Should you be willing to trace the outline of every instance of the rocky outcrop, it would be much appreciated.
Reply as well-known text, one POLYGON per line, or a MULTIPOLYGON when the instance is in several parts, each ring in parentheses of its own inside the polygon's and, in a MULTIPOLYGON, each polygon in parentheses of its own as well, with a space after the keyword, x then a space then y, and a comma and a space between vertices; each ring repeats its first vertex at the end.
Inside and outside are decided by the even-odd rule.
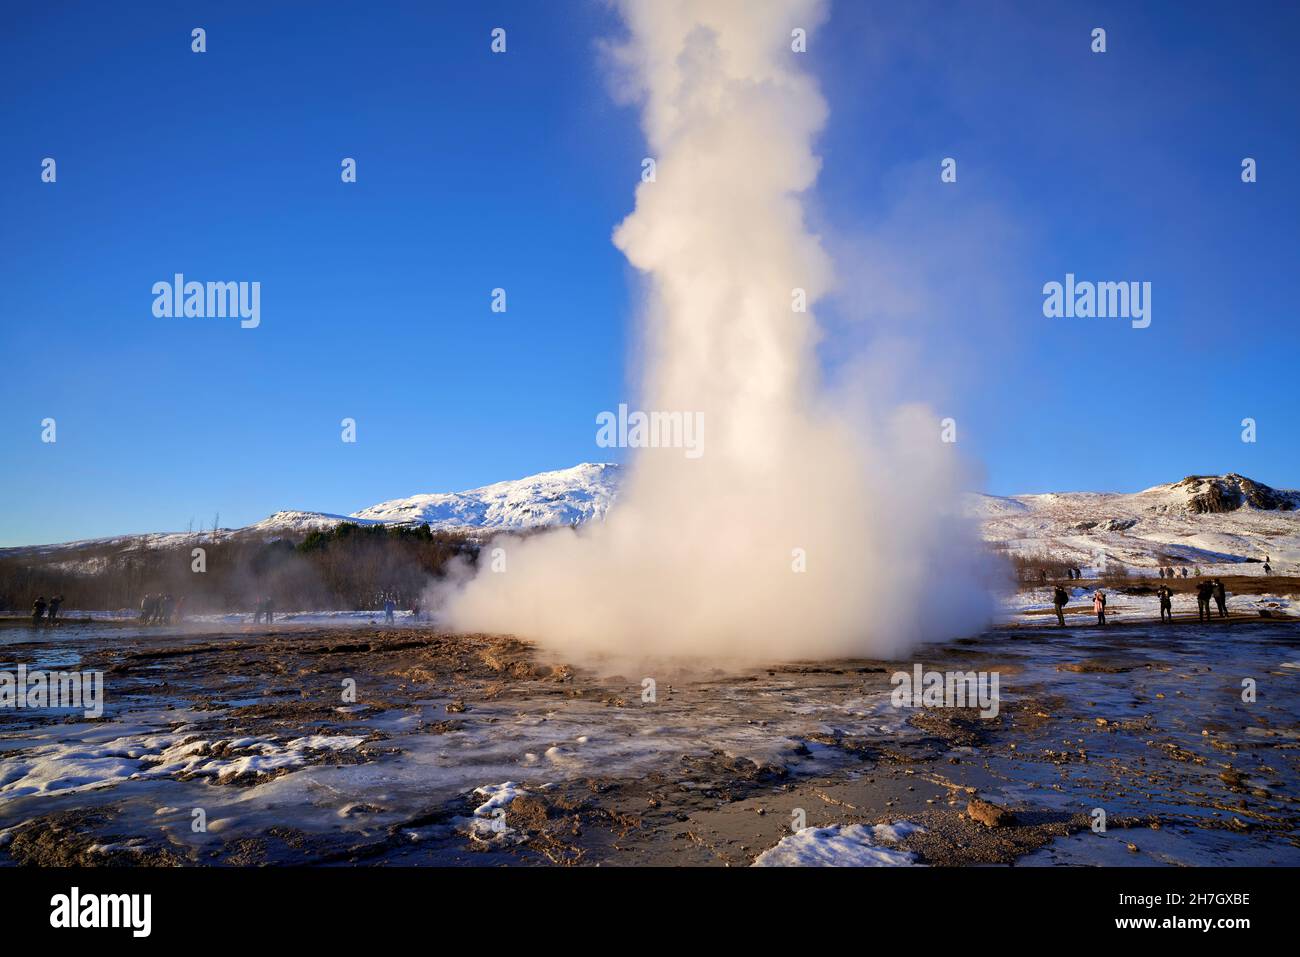
POLYGON ((1189 476, 1172 486, 1172 490, 1181 490, 1187 493, 1186 509, 1193 514, 1220 513, 1231 512, 1246 506, 1256 509, 1288 511, 1293 510, 1300 504, 1295 493, 1283 492, 1235 473, 1229 473, 1223 476, 1189 476))

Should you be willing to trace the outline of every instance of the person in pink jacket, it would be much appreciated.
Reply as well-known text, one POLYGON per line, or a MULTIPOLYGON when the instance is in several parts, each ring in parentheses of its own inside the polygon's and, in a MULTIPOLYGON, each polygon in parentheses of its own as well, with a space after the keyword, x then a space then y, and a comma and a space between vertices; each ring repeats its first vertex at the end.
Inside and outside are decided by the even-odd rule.
POLYGON ((1106 602, 1106 597, 1103 591, 1099 589, 1094 593, 1093 607, 1098 619, 1098 625, 1103 626, 1106 624, 1105 612, 1106 602))

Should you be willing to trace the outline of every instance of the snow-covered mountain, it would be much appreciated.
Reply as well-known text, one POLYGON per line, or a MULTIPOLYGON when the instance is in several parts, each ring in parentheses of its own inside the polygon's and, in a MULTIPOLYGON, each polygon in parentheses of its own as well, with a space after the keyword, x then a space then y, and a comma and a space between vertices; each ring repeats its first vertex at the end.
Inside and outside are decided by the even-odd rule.
POLYGON ((428 525, 434 530, 462 530, 466 529, 515 530, 578 524, 603 517, 616 496, 621 473, 619 465, 611 463, 583 463, 568 469, 556 470, 459 492, 418 494, 373 505, 348 515, 292 510, 278 512, 240 531, 301 532, 329 528, 342 522, 396 525, 428 525))
POLYGON ((358 524, 380 524, 348 515, 296 510, 281 510, 260 521, 238 531, 265 531, 269 532, 308 531, 328 529, 345 522, 352 522, 358 524))
POLYGON ((572 468, 546 472, 513 481, 506 481, 462 492, 422 494, 381 503, 353 513, 352 519, 390 524, 429 524, 434 530, 457 528, 517 529, 578 524, 603 517, 615 497, 621 472, 618 465, 610 463, 584 463, 572 468))
POLYGON ((1271 559, 1275 572, 1295 574, 1300 570, 1300 492, 1275 489, 1232 472, 1221 476, 1193 476, 1131 494, 1091 493, 1053 493, 1002 497, 972 494, 967 501, 967 513, 981 522, 985 541, 1025 557, 1046 556, 1093 570, 1102 565, 1125 565, 1140 573, 1165 565, 1199 565, 1204 569, 1271 559))
MULTIPOLYGON (((1274 489, 1234 473, 1220 476, 1194 476, 1132 494, 1083 492, 998 496, 968 494, 965 503, 967 513, 981 524, 985 541, 998 549, 1032 558, 1045 557, 1090 569, 1123 565, 1138 573, 1152 573, 1160 565, 1198 565, 1206 569, 1271 559, 1275 572, 1300 575, 1300 492, 1274 489)), ((429 525, 436 530, 518 530, 575 524, 603 518, 615 502, 623 472, 618 464, 584 463, 577 466, 460 492, 419 494, 374 505, 348 515, 307 511, 281 511, 242 529, 221 531, 222 535, 255 535, 270 538, 332 527, 340 523, 429 525)), ((62 545, 0 549, 0 553, 61 554, 77 546, 161 547, 182 545, 193 537, 182 533, 128 536, 62 545)))

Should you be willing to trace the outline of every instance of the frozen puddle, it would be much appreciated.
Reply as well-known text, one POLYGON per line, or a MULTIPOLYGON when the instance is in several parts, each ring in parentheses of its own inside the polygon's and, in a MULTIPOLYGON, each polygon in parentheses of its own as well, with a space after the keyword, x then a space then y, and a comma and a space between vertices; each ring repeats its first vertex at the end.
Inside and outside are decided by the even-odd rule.
POLYGON ((905 820, 891 824, 871 826, 861 825, 835 825, 821 828, 811 827, 804 828, 782 839, 778 844, 759 855, 752 866, 761 867, 804 866, 823 867, 907 866, 916 863, 915 853, 883 846, 878 842, 895 843, 913 833, 924 833, 924 828, 905 820))

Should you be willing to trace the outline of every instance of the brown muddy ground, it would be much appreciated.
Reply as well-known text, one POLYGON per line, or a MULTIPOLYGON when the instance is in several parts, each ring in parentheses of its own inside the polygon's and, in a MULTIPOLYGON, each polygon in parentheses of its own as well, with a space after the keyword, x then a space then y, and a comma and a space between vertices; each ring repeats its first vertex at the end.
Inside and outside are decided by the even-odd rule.
MULTIPOLYGON (((1300 721, 1296 699, 1300 634, 1294 623, 1235 620, 1224 623, 1117 629, 1004 629, 931 650, 917 659, 926 669, 998 672, 1002 701, 993 719, 970 708, 894 709, 889 676, 914 662, 853 661, 707 670, 662 666, 619 677, 549 659, 516 639, 411 628, 241 627, 215 632, 151 631, 104 625, 27 635, 8 628, 0 654, 10 664, 73 648, 82 669, 103 670, 111 704, 103 718, 19 711, 3 717, 0 757, 37 766, 43 750, 77 743, 80 753, 134 756, 151 734, 170 734, 225 771, 178 771, 43 792, 0 791, 0 857, 9 864, 619 864, 747 865, 802 823, 811 826, 910 821, 926 828, 896 844, 929 865, 1036 863, 1299 863, 1300 721), (298 762, 272 769, 240 768, 250 738, 281 745, 315 736, 360 738, 346 749, 300 745, 298 762), (493 828, 473 788, 508 780, 521 786, 493 828), (187 826, 194 807, 203 807, 212 826, 198 834, 187 826), (1241 701, 1241 677, 1257 682, 1258 701, 1241 701), (657 681, 655 701, 642 699, 645 675, 657 681), (1097 807, 1107 814, 1104 834, 1091 829, 1097 807)), ((47 765, 78 759, 52 750, 47 765)))

